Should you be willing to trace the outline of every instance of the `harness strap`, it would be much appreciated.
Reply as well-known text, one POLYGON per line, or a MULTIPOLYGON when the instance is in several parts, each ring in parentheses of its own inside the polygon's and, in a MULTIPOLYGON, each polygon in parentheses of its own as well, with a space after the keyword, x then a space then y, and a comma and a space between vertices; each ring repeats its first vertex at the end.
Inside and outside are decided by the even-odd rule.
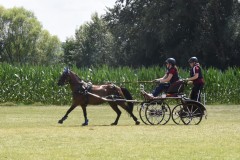
POLYGON ((84 83, 80 83, 79 86, 74 93, 80 94, 84 96, 85 100, 85 105, 87 105, 89 101, 89 94, 87 93, 91 92, 92 88, 92 83, 88 83, 85 85, 84 83))

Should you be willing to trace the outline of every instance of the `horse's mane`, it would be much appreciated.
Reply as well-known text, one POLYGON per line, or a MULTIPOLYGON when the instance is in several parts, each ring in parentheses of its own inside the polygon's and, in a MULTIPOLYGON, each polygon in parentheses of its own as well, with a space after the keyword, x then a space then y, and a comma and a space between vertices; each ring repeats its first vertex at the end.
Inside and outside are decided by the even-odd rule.
POLYGON ((69 71, 78 79, 76 80, 80 83, 83 83, 84 82, 77 74, 72 71, 69 71))

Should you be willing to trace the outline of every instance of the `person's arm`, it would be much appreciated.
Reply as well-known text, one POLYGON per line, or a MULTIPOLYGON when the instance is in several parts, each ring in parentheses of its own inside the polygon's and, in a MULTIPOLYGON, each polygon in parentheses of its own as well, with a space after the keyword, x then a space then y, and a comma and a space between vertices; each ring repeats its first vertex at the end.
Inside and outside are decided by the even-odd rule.
POLYGON ((194 73, 196 74, 192 77, 185 79, 188 81, 192 81, 198 78, 199 74, 200 73, 194 73))
POLYGON ((188 81, 193 81, 199 77, 199 68, 197 67, 195 67, 193 68, 194 72, 194 76, 186 79, 188 81))
POLYGON ((167 74, 165 74, 162 78, 159 79, 161 82, 162 80, 167 78, 167 74))
POLYGON ((162 83, 162 80, 167 78, 167 74, 166 74, 161 78, 153 80, 155 82, 162 83))
POLYGON ((164 79, 162 79, 160 83, 162 83, 169 82, 173 76, 173 74, 169 73, 167 77, 164 79))
POLYGON ((169 73, 167 77, 167 74, 165 74, 165 76, 159 79, 155 79, 154 82, 162 83, 169 82, 173 76, 173 74, 169 73))

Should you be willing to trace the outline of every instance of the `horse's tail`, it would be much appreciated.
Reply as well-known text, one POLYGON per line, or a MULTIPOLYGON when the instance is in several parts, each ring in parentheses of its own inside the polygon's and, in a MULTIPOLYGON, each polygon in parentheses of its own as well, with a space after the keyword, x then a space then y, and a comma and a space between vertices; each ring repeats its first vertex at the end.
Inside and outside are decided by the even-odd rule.
MULTIPOLYGON (((120 87, 122 92, 123 92, 124 95, 127 100, 133 100, 133 98, 131 94, 126 88, 120 87)), ((128 105, 127 110, 132 113, 133 111, 134 103, 132 102, 127 102, 128 105)))

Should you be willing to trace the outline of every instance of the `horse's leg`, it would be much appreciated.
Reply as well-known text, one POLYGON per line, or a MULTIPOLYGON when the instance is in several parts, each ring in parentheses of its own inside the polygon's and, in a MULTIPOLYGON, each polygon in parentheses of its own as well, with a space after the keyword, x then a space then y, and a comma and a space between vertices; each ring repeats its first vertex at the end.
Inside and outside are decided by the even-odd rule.
POLYGON ((118 123, 118 121, 121 115, 121 112, 117 106, 117 104, 112 102, 109 102, 110 105, 113 110, 117 113, 117 117, 115 121, 116 122, 114 122, 110 125, 117 125, 118 123))
POLYGON ((86 109, 87 105, 82 105, 83 115, 84 113, 85 122, 81 125, 84 126, 88 125, 87 113, 86 109))
POLYGON ((135 122, 136 125, 139 125, 140 123, 137 118, 133 113, 133 112, 128 110, 126 104, 122 102, 120 102, 119 105, 128 112, 135 122))
POLYGON ((77 105, 75 105, 73 104, 68 110, 64 116, 63 115, 62 119, 61 119, 57 122, 60 124, 64 123, 62 122, 68 118, 68 114, 73 110, 75 109, 77 105))

